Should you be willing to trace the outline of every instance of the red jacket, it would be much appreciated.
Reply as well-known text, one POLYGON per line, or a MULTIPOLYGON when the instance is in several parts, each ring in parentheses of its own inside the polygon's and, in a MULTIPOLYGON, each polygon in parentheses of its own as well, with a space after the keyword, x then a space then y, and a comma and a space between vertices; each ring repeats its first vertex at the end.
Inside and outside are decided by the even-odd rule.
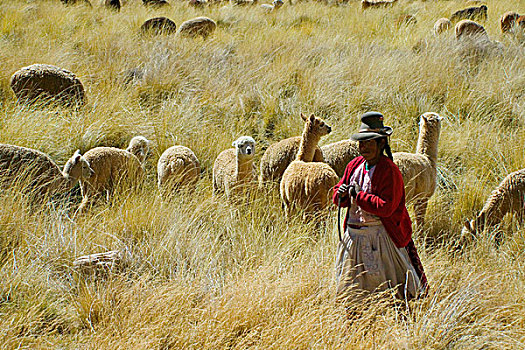
MULTIPOLYGON (((371 193, 366 193, 362 190, 357 194, 356 201, 357 205, 367 212, 379 217, 391 239, 398 248, 406 247, 411 240, 412 230, 411 220, 405 205, 405 191, 402 176, 397 166, 387 157, 382 155, 376 166, 371 182, 371 193)), ((334 188, 333 201, 337 206, 338 202, 337 190, 341 184, 348 184, 352 174, 365 160, 362 155, 350 161, 340 182, 334 188)), ((341 207, 347 207, 350 205, 350 195, 341 200, 341 207)), ((346 223, 349 217, 346 217, 344 225, 346 231, 346 223)))

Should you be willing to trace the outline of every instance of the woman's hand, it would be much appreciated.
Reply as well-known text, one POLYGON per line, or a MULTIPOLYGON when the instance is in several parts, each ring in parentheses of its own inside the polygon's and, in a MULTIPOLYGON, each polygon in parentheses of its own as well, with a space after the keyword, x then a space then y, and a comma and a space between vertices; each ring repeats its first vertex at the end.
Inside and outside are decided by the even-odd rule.
POLYGON ((338 189, 337 193, 338 197, 342 199, 342 198, 346 198, 348 196, 348 192, 349 186, 348 184, 342 184, 338 189))
POLYGON ((348 190, 351 196, 355 199, 357 195, 361 190, 361 188, 358 183, 353 183, 355 184, 350 185, 348 190))

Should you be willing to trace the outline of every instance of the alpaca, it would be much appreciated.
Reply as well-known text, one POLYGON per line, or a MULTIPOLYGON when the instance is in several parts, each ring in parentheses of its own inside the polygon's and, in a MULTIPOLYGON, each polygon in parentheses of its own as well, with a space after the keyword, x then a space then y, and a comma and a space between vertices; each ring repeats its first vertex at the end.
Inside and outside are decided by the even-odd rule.
POLYGON ((399 0, 391 0, 385 1, 377 0, 379 1, 362 0, 361 2, 361 6, 363 10, 370 8, 379 8, 392 6, 399 0))
POLYGON ((253 161, 255 154, 255 142, 253 138, 248 136, 242 136, 232 143, 233 148, 222 151, 215 160, 213 171, 213 187, 214 193, 224 192, 228 199, 232 199, 240 194, 245 187, 256 180, 256 172, 253 161))
POLYGON ((126 150, 136 156, 142 166, 144 166, 145 160, 149 153, 151 141, 142 136, 136 136, 131 139, 129 144, 126 150))
POLYGON ((200 163, 193 151, 187 147, 183 146, 172 146, 163 152, 158 161, 157 167, 158 181, 158 188, 163 195, 167 195, 172 189, 186 185, 190 185, 194 186, 200 176, 200 163))
POLYGON ((437 35, 441 34, 444 32, 448 31, 452 26, 452 25, 451 21, 447 18, 439 18, 435 23, 433 29, 434 34, 437 35))
POLYGON ((82 176, 90 176, 94 171, 88 166, 79 167, 77 172, 73 172, 67 171, 67 163, 63 172, 48 155, 37 150, 13 145, 4 144, 0 144, 0 184, 3 187, 10 187, 14 185, 19 184, 24 186, 23 190, 39 196, 35 200, 40 200, 52 195, 67 191, 74 187, 82 176))
POLYGON ((41 98, 50 98, 67 106, 80 106, 84 105, 86 101, 85 90, 80 80, 71 72, 55 66, 43 64, 33 64, 22 68, 12 75, 10 81, 10 85, 18 100, 25 103, 33 103, 37 101, 41 98))
MULTIPOLYGON (((287 138, 271 145, 267 148, 260 161, 259 185, 263 186, 264 183, 271 182, 275 182, 279 183, 285 170, 291 162, 295 159, 301 143, 301 136, 297 136, 295 137, 287 138)), ((316 162, 323 162, 324 160, 323 153, 320 147, 316 145, 313 161, 316 162)))
POLYGON ((178 31, 178 35, 180 36, 194 38, 200 36, 204 39, 207 39, 208 36, 214 32, 217 26, 216 22, 211 19, 207 17, 198 17, 193 19, 185 21, 180 26, 178 31))
POLYGON ((393 154, 394 162, 398 167, 402 174, 406 192, 406 198, 407 202, 412 201, 414 205, 416 225, 421 228, 424 222, 428 201, 433 194, 436 187, 438 144, 442 117, 435 113, 424 113, 420 118, 420 127, 416 153, 397 152, 393 154))
POLYGON ((296 159, 286 168, 280 183, 280 192, 281 198, 284 208, 286 218, 290 218, 292 211, 297 210, 304 210, 304 217, 315 213, 327 207, 330 202, 329 193, 339 180, 337 174, 328 164, 321 162, 313 162, 313 160, 317 145, 321 137, 331 132, 331 127, 325 123, 322 119, 316 117, 312 114, 309 118, 301 114, 302 119, 305 121, 305 125, 296 159))
POLYGON ((457 40, 472 39, 478 39, 484 41, 489 40, 487 32, 483 26, 473 21, 469 20, 461 20, 456 24, 455 29, 455 35, 457 40))
POLYGON ((351 160, 359 155, 358 142, 349 139, 322 146, 321 149, 323 154, 324 162, 328 164, 333 169, 334 169, 339 177, 342 177, 346 168, 346 167, 351 160))
POLYGON ((454 23, 463 20, 480 20, 485 21, 487 18, 487 11, 488 9, 486 5, 482 5, 478 7, 471 7, 461 10, 459 10, 453 13, 450 18, 450 21, 454 23))
POLYGON ((261 7, 264 10, 268 13, 278 10, 284 4, 283 1, 284 0, 274 0, 271 5, 269 4, 262 4, 261 7))
POLYGON ((76 213, 82 213, 90 203, 100 194, 105 192, 108 200, 113 191, 122 185, 133 186, 137 184, 144 176, 144 171, 137 157, 125 150, 111 147, 97 147, 88 151, 83 155, 77 150, 73 156, 68 160, 64 168, 64 173, 67 174, 78 172, 78 169, 87 165, 92 171, 91 176, 84 176, 80 177, 81 190, 83 199, 76 213))
MULTIPOLYGON (((466 234, 475 235, 486 228, 494 226, 499 223, 507 213, 512 213, 518 216, 518 220, 522 221, 525 213, 524 203, 525 191, 525 169, 521 169, 507 175, 499 185, 491 192, 482 209, 474 219, 470 221, 466 220, 462 233, 464 238, 466 234)), ((501 239, 498 235, 496 238, 501 239)))
POLYGON ((500 19, 500 24, 501 32, 504 33, 510 33, 515 25, 517 24, 517 21, 520 16, 517 12, 510 11, 503 14, 500 19))
POLYGON ((141 26, 140 30, 142 34, 148 34, 159 35, 164 34, 168 35, 176 33, 177 26, 172 20, 166 17, 157 17, 146 20, 141 26))

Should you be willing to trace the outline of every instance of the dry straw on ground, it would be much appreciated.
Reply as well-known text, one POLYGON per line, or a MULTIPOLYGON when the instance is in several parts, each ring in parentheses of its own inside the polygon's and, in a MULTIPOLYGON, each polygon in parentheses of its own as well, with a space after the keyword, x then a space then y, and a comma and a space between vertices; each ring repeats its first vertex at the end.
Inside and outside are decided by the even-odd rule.
POLYGON ((0 348, 195 349, 242 348, 425 349, 515 349, 525 347, 524 231, 519 222, 504 220, 505 239, 497 250, 492 242, 493 231, 482 233, 478 240, 455 252, 464 218, 472 217, 495 186, 510 172, 525 167, 525 60, 523 38, 501 34, 498 16, 508 11, 525 12, 524 2, 487 0, 488 18, 484 25, 490 38, 504 44, 503 50, 481 57, 458 53, 452 30, 436 37, 431 33, 435 21, 465 7, 464 1, 399 1, 393 8, 361 10, 359 1, 336 6, 319 2, 288 2, 277 12, 268 15, 254 8, 215 5, 199 9, 171 0, 171 6, 158 9, 144 7, 139 0, 124 1, 120 12, 109 11, 93 0, 93 7, 66 5, 54 0, 35 1, 0 1, 0 142, 33 148, 47 153, 61 166, 78 148, 83 153, 97 145, 124 148, 132 136, 143 135, 154 142, 153 154, 147 161, 144 189, 100 201, 87 215, 71 220, 69 214, 81 201, 78 191, 60 195, 47 205, 37 206, 15 187, 0 193, 0 348), (438 162, 439 186, 430 202, 424 227, 414 234, 432 287, 428 299, 394 306, 390 295, 376 296, 363 305, 351 305, 353 318, 334 301, 334 264, 337 239, 334 211, 325 226, 293 220, 285 223, 277 190, 271 188, 255 189, 244 202, 233 204, 211 194, 211 171, 216 155, 240 135, 252 135, 258 143, 257 163, 269 144, 301 133, 300 113, 313 113, 325 119, 334 129, 320 145, 346 139, 359 127, 358 114, 371 109, 383 112, 393 129, 392 150, 414 152, 417 139, 417 120, 422 113, 432 111, 446 117, 441 130, 438 162), (17 105, 8 78, 19 68, 35 63, 52 64, 76 73, 86 89, 88 103, 79 110, 17 105), (175 144, 190 147, 201 162, 202 175, 194 190, 178 192, 170 202, 163 202, 156 188, 155 164, 164 150, 175 144), (140 24, 155 16, 165 16, 177 23, 203 15, 216 21, 217 29, 207 40, 139 35, 140 24), (97 283, 77 277, 71 265, 77 256, 111 250, 128 251, 129 261, 124 269, 97 283), (395 19, 407 13, 417 16, 415 25, 395 27, 395 19), (131 70, 139 73, 126 85, 124 77, 131 70))

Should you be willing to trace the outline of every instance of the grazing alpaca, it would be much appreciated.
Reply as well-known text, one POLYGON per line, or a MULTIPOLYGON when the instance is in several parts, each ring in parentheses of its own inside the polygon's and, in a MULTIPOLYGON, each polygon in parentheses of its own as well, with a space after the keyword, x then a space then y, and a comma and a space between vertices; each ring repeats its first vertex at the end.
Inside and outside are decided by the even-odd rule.
POLYGON ((489 39, 487 32, 483 26, 473 21, 469 20, 462 20, 456 24, 455 29, 455 35, 457 40, 473 39, 480 41, 488 41, 489 39))
MULTIPOLYGON (((465 238, 465 234, 475 235, 486 228, 494 226, 499 223, 507 213, 512 213, 518 216, 520 222, 523 218, 525 213, 524 207, 525 187, 525 169, 521 169, 507 175, 501 183, 491 192, 482 209, 478 214, 476 218, 470 221, 466 221, 462 233, 465 238)), ((502 237, 496 236, 497 240, 502 237)))
POLYGON ((411 201, 414 205, 416 225, 420 228, 423 226, 428 202, 434 192, 436 187, 438 144, 442 117, 435 113, 425 113, 420 118, 420 127, 416 153, 397 152, 393 154, 394 162, 401 171, 405 185, 406 197, 407 202, 411 201))
POLYGON ((363 10, 370 8, 381 8, 393 6, 398 0, 391 0, 385 1, 377 0, 379 1, 362 0, 361 2, 361 6, 363 10))
POLYGON ((170 193, 182 186, 194 186, 199 179, 200 175, 200 163, 193 151, 187 147, 178 145, 180 146, 173 146, 164 151, 158 161, 157 167, 158 181, 158 188, 163 196, 169 196, 170 193))
POLYGON ((80 177, 81 190, 83 199, 76 213, 82 213, 100 194, 105 193, 107 200, 118 189, 122 190, 126 187, 135 188, 143 178, 144 172, 139 160, 136 156, 126 150, 110 147, 97 147, 88 151, 83 155, 77 150, 73 156, 69 159, 64 167, 63 175, 68 175, 73 173, 77 173, 79 169, 87 167, 91 169, 89 176, 84 176, 80 177))
POLYGON ((485 21, 487 18, 487 11, 488 9, 486 5, 482 5, 478 7, 471 7, 461 10, 455 12, 450 16, 450 21, 454 23, 464 19, 471 20, 480 20, 485 21))
POLYGON ((332 168, 327 164, 323 162, 313 162, 315 152, 319 141, 321 137, 331 132, 331 128, 323 120, 312 115, 308 118, 301 114, 305 124, 298 153, 295 160, 286 168, 280 183, 280 193, 284 208, 286 217, 289 218, 292 211, 297 210, 304 210, 304 215, 314 214, 319 211, 327 207, 330 201, 330 192, 340 179, 332 168))
POLYGON ((517 12, 510 11, 503 14, 500 19, 500 24, 501 32, 504 33, 510 33, 515 25, 517 24, 517 20, 518 20, 520 16, 517 12))

